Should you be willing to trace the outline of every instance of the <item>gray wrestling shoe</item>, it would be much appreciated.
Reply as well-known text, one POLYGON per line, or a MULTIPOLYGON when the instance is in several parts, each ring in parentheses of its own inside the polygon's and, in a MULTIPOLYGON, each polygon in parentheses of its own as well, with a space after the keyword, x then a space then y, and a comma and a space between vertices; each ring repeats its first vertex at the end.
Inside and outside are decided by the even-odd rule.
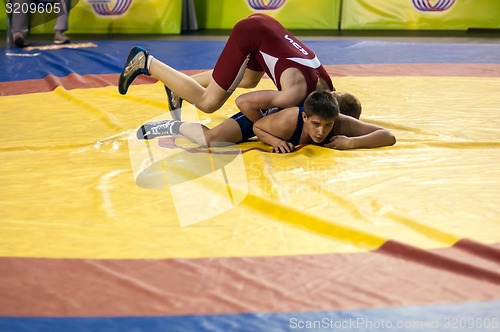
POLYGON ((165 120, 161 121, 155 122, 150 122, 146 123, 139 128, 136 134, 138 139, 145 140, 149 140, 161 136, 166 136, 176 134, 178 134, 178 132, 181 122, 177 120, 165 120))
POLYGON ((136 46, 132 48, 129 54, 125 65, 120 75, 118 85, 119 90, 120 94, 125 95, 127 92, 130 85, 133 81, 138 75, 142 74, 150 76, 149 70, 147 68, 147 64, 149 53, 141 47, 136 46))

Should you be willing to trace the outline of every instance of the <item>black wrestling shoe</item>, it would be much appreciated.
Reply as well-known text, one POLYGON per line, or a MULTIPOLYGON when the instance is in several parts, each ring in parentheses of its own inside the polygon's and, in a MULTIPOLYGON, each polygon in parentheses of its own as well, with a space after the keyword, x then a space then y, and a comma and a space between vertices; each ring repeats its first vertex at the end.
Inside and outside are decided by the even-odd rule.
POLYGON ((167 94, 167 98, 170 110, 172 114, 173 119, 181 121, 181 113, 182 103, 183 99, 174 94, 167 86, 165 86, 165 90, 167 94))
POLYGON ((127 92, 130 85, 133 81, 138 75, 142 74, 150 76, 149 70, 147 69, 147 65, 149 53, 141 47, 136 46, 131 49, 128 56, 126 63, 120 75, 118 85, 119 90, 120 94, 125 95, 127 92))
POLYGON ((146 123, 140 127, 137 131, 137 138, 141 140, 149 140, 161 136, 166 136, 176 134, 173 129, 176 125, 180 126, 181 122, 177 120, 164 120, 156 122, 150 122, 146 123))

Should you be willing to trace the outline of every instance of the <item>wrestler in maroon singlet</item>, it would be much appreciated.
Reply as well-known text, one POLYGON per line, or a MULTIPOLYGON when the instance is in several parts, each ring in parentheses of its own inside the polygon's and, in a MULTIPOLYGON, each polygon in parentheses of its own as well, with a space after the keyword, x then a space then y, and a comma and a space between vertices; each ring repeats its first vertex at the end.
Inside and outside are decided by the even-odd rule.
POLYGON ((307 91, 304 98, 312 92, 316 90, 318 78, 322 78, 333 92, 334 87, 328 74, 314 53, 281 25, 278 21, 269 16, 261 14, 255 14, 242 20, 235 25, 213 71, 213 78, 218 85, 228 92, 233 92, 241 80, 246 68, 256 71, 265 71, 274 82, 277 88, 281 91, 280 78, 281 74, 288 68, 295 68, 301 71, 306 81, 307 91))

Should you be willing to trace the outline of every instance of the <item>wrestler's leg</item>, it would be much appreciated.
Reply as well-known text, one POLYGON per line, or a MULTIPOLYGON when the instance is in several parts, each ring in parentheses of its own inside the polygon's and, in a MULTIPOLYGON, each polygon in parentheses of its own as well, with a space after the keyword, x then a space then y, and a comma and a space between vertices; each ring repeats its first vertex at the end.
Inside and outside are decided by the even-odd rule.
MULTIPOLYGON (((260 81, 265 72, 261 71, 255 71, 247 68, 241 81, 237 87, 244 88, 255 88, 260 81)), ((212 78, 213 70, 205 71, 191 75, 191 77, 202 86, 206 88, 212 78)))
MULTIPOLYGON (((172 113, 172 117, 177 120, 181 120, 181 115, 182 99, 168 87, 165 84, 165 88, 167 95, 167 99, 169 103, 169 108, 172 113)), ((259 72, 248 69, 246 69, 242 79, 238 86, 242 88, 252 88, 256 87, 265 72, 259 72)), ((205 88, 211 83, 213 70, 209 70, 192 75, 191 77, 202 86, 205 88)))
MULTIPOLYGON (((143 74, 149 75, 159 80, 180 98, 186 100, 204 112, 211 113, 219 109, 231 94, 239 85, 243 78, 252 54, 256 52, 249 45, 246 37, 255 36, 252 32, 252 27, 247 20, 242 20, 234 28, 220 56, 212 73, 212 78, 208 79, 207 73, 198 78, 202 84, 185 74, 178 71, 150 55, 147 51, 139 47, 134 47, 130 52, 119 79, 119 90, 121 94, 126 94, 129 86, 138 75, 143 74)), ((248 84, 255 84, 253 77, 248 84)))
MULTIPOLYGON (((225 120, 215 128, 211 129, 197 122, 184 122, 177 120, 165 120, 153 122, 148 122, 142 125, 137 131, 137 138, 141 140, 150 140, 158 137, 174 135, 181 135, 202 146, 224 146, 241 142, 243 139, 242 127, 233 117, 225 120)), ((253 123, 247 123, 246 131, 251 130, 253 123)), ((247 133, 249 137, 253 136, 253 130, 250 135, 247 133)))
POLYGON ((230 95, 230 94, 223 89, 212 79, 210 79, 206 88, 204 87, 193 78, 183 73, 176 70, 162 62, 153 58, 150 65, 149 70, 151 76, 161 81, 167 86, 179 97, 194 105, 199 109, 207 113, 211 113, 220 108, 230 95))
POLYGON ((243 77, 241 81, 238 86, 238 87, 243 88, 254 88, 257 86, 264 74, 264 71, 255 71, 247 68, 243 77))
POLYGON ((213 71, 198 74, 193 77, 187 78, 188 76, 180 73, 167 65, 155 59, 152 60, 149 70, 150 74, 161 81, 179 97, 186 100, 201 110, 207 113, 211 113, 219 109, 238 86, 242 86, 255 87, 262 76, 263 72, 248 71, 247 66, 252 57, 252 63, 256 60, 250 55, 257 51, 249 48, 244 44, 248 36, 252 36, 252 26, 248 20, 244 19, 236 24, 230 35, 226 44, 219 57, 213 71))
POLYGON ((212 76, 213 70, 207 70, 209 71, 204 71, 190 76, 202 86, 206 88, 212 78, 212 76))
POLYGON ((180 134, 201 146, 224 146, 241 142, 242 139, 242 135, 240 127, 234 119, 228 118, 214 128, 210 129, 203 125, 191 122, 184 122, 180 127, 180 134))

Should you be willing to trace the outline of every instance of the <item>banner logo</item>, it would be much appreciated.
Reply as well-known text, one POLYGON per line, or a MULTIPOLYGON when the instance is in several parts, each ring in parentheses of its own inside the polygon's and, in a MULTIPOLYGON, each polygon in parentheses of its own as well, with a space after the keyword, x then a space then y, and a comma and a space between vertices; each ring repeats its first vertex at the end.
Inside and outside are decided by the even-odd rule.
POLYGON ((91 4, 96 14, 103 16, 118 16, 122 15, 127 12, 130 7, 132 0, 116 0, 112 6, 112 0, 87 0, 88 3, 91 4))
POLYGON ((449 9, 455 4, 456 0, 440 0, 434 1, 434 4, 432 4, 432 0, 412 0, 412 2, 415 8, 420 11, 425 12, 441 12, 445 11, 449 9))
POLYGON ((256 10, 261 11, 265 11, 276 10, 282 7, 286 2, 286 0, 247 0, 248 5, 253 9, 256 10))

